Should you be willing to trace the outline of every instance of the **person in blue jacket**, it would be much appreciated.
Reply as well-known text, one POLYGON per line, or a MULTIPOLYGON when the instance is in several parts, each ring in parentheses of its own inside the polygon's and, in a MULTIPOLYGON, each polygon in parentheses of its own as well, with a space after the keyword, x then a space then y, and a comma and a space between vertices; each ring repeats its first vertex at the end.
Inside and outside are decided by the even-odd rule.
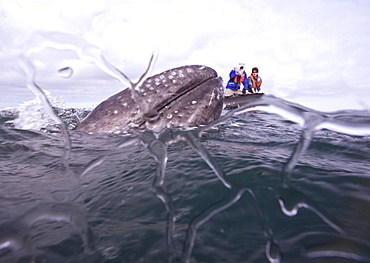
POLYGON ((243 91, 248 89, 248 78, 245 69, 244 63, 239 63, 239 65, 232 70, 231 69, 230 75, 229 73, 230 78, 225 89, 225 97, 233 96, 234 94, 241 95, 243 94, 240 88, 241 88, 241 84, 243 84, 243 91))

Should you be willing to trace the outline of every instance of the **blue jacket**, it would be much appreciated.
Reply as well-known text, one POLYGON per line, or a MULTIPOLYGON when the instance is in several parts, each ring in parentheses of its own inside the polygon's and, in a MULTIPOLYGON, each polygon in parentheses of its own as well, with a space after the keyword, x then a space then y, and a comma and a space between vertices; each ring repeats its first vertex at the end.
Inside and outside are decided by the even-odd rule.
POLYGON ((245 72, 240 76, 237 76, 235 69, 231 70, 231 71, 229 75, 230 77, 230 79, 227 84, 226 88, 229 89, 236 91, 240 89, 241 82, 243 84, 243 90, 248 90, 248 78, 245 72), (235 83, 235 78, 236 76, 237 78, 235 83), (240 79, 241 80, 243 81, 240 82, 240 79))

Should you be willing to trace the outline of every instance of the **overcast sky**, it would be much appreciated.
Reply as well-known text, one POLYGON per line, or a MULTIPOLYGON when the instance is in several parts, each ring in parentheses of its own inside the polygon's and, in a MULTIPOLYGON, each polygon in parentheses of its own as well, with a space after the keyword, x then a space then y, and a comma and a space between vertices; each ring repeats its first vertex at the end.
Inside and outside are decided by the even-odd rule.
POLYGON ((36 81, 40 87, 49 91, 55 96, 61 96, 68 106, 95 106, 104 99, 123 89, 125 85, 93 63, 100 53, 113 65, 128 75, 135 81, 145 69, 153 50, 157 50, 159 56, 151 74, 187 64, 202 64, 214 68, 224 80, 225 84, 230 70, 240 62, 244 62, 249 72, 253 66, 259 67, 263 83, 262 89, 266 93, 319 110, 328 111, 344 109, 370 109, 370 0, 261 0, 257 1, 245 0, 178 0, 134 1, 122 0, 33 0, 0 0, 0 108, 17 105, 23 101, 35 98, 28 88, 21 57, 26 57, 36 70, 36 81), (69 66, 73 71, 58 71, 69 66))

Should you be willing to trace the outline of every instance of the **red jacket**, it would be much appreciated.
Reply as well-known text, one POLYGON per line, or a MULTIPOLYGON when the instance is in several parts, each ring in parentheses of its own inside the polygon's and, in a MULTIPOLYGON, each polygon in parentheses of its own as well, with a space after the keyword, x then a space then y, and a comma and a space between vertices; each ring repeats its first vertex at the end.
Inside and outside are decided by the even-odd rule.
POLYGON ((257 79, 254 78, 253 75, 251 75, 247 78, 250 79, 249 85, 249 89, 253 88, 255 90, 253 91, 260 90, 260 87, 262 83, 262 79, 257 74, 257 79))

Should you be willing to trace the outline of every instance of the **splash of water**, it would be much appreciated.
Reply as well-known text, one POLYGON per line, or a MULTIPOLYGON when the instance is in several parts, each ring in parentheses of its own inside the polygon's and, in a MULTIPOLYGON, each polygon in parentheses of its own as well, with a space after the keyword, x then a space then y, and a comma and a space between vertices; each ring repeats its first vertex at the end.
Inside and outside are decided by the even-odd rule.
MULTIPOLYGON (((39 99, 35 98, 34 100, 26 101, 22 103, 13 110, 17 112, 16 113, 17 118, 13 120, 8 122, 12 124, 15 128, 19 129, 30 130, 34 130, 38 131, 39 130, 48 129, 49 131, 53 131, 53 126, 57 124, 54 119, 50 117, 50 115, 46 112, 44 107, 39 99)), ((57 107, 62 109, 64 107, 64 103, 62 99, 54 97, 48 90, 44 90, 45 95, 53 108, 57 107)))

